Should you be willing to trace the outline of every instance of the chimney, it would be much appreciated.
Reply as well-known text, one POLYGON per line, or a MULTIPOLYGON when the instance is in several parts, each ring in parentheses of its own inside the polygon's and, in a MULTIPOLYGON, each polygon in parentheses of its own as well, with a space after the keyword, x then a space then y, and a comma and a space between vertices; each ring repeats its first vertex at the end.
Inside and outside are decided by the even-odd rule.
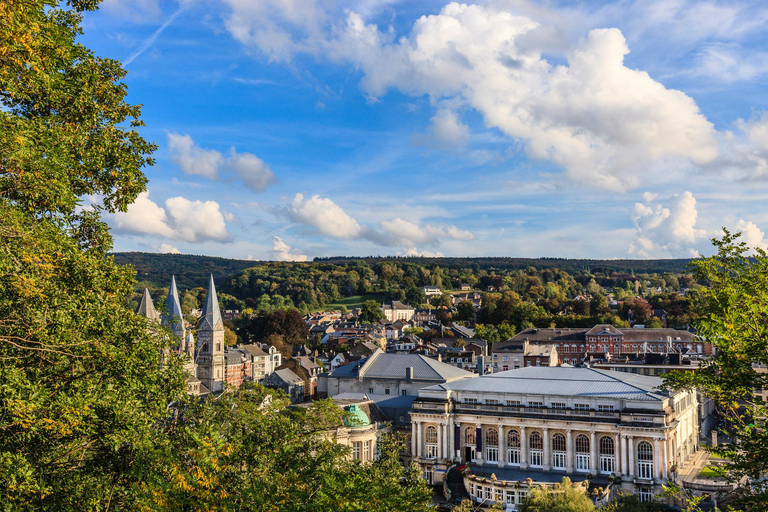
POLYGON ((477 361, 477 372, 479 376, 481 376, 485 374, 484 357, 482 356, 478 356, 477 361))
POLYGON ((413 367, 407 367, 406 370, 406 379, 409 380, 413 380, 413 367))

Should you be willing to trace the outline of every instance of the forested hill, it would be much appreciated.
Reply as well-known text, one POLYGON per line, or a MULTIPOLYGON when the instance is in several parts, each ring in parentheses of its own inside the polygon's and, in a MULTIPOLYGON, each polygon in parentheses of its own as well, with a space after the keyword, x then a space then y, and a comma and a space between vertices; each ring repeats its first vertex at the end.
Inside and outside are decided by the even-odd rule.
POLYGON ((134 252, 125 252, 121 253, 112 253, 117 264, 129 264, 135 266, 137 273, 137 281, 160 288, 169 286, 171 275, 175 275, 179 288, 186 289, 207 286, 208 278, 211 273, 218 283, 220 278, 234 274, 257 264, 258 262, 207 256, 180 254, 165 254, 134 252))
POLYGON ((538 270, 549 269, 563 270, 572 274, 578 273, 593 274, 609 274, 613 272, 642 274, 663 273, 678 273, 685 272, 690 259, 665 259, 647 260, 616 259, 608 260, 586 259, 548 258, 481 257, 468 258, 450 257, 425 258, 421 257, 339 257, 315 258, 314 261, 319 263, 344 264, 354 261, 364 261, 369 265, 390 261, 404 261, 429 266, 437 265, 450 268, 476 268, 480 269, 521 270, 532 267, 538 270))

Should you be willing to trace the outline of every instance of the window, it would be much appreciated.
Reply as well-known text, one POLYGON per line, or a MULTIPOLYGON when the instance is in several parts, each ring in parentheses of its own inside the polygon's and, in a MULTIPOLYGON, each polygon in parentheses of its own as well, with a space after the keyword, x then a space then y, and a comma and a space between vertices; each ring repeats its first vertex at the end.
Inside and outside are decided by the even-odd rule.
POLYGON ((370 460, 370 446, 369 442, 364 442, 363 445, 363 454, 362 461, 366 461, 370 460))
POLYGON ((485 402, 485 404, 492 405, 497 405, 499 404, 499 400, 495 399, 486 399, 485 402))
POLYGON ((530 412, 541 412, 541 408, 544 404, 541 402, 530 402, 529 401, 528 406, 530 408, 530 412))
POLYGON ((426 430, 425 438, 426 446, 426 457, 432 459, 437 457, 437 452, 438 436, 436 427, 432 426, 428 426, 426 430))
POLYGON ((646 486, 640 486, 638 491, 639 499, 640 502, 650 501, 653 497, 653 495, 650 489, 652 489, 650 487, 646 486))
POLYGON ((374 388, 372 387, 369 388, 369 393, 372 394, 374 394, 374 388))
POLYGON ((521 404, 522 403, 518 400, 507 400, 506 403, 507 406, 514 407, 519 407, 521 404))
POLYGON ((587 416, 589 415, 589 404, 582 404, 576 403, 578 404, 574 404, 574 415, 587 416))
POLYGON ((490 486, 485 488, 485 499, 487 500, 491 500, 492 498, 492 489, 490 486))
POLYGON ((434 473, 433 468, 429 467, 424 469, 424 477, 428 484, 429 485, 433 485, 434 475, 434 473))
POLYGON ((653 475, 653 450, 651 444, 645 441, 641 441, 637 447, 637 477, 641 479, 652 479, 653 475))
POLYGON ((518 496, 518 503, 522 504, 525 500, 527 496, 527 491, 519 491, 518 496))
POLYGON ((475 497, 481 500, 483 499, 483 493, 484 489, 483 486, 478 485, 475 489, 476 492, 475 497))
POLYGON ((506 504, 509 505, 514 505, 515 503, 515 492, 513 491, 506 491, 506 504))
POLYGON ((464 432, 464 444, 468 446, 475 446, 476 442, 476 432, 474 427, 467 427, 464 432))
POLYGON ((514 356, 514 362, 519 362, 520 360, 519 356, 515 355, 517 356, 514 356))
POLYGON ((477 404, 478 402, 478 400, 474 398, 465 398, 464 401, 464 403, 469 404, 477 404))
POLYGON ((404 389, 400 391, 402 396, 406 396, 407 395, 407 391, 408 390, 404 389))
POLYGON ((509 361, 509 357, 505 355, 503 356, 502 357, 502 362, 507 362, 509 361))
POLYGON ((529 438, 529 465, 535 467, 542 467, 543 463, 543 443, 541 434, 538 432, 532 432, 529 438))
POLYGON ((390 395, 390 390, 389 388, 385 388, 385 395, 390 395))
POLYGON ((520 465, 520 436, 518 430, 510 430, 507 435, 508 458, 507 459, 509 464, 520 465))
POLYGON ((536 362, 536 366, 539 367, 541 366, 541 361, 537 359, 536 362))
POLYGON ((502 494, 502 490, 500 489, 495 489, 493 490, 494 498, 493 496, 494 501, 498 503, 502 503, 502 498, 503 500, 502 494))
POLYGON ((586 435, 580 434, 575 438, 576 454, 576 471, 590 471, 590 443, 589 439, 586 435))
POLYGON ((615 451, 614 440, 610 437, 604 436, 599 439, 599 448, 600 472, 602 473, 609 474, 615 471, 615 451))
POLYGON ((360 460, 361 454, 361 447, 362 443, 360 442, 354 442, 353 445, 353 460, 360 460))
POLYGON ((550 407, 553 409, 564 409, 566 408, 566 404, 564 403, 554 402, 550 404, 550 407))
POLYGON ((486 462, 498 462, 499 439, 497 429, 490 428, 485 430, 485 440, 486 462))
POLYGON ((560 433, 555 433, 552 438, 552 469, 566 469, 566 440, 564 435, 560 433))

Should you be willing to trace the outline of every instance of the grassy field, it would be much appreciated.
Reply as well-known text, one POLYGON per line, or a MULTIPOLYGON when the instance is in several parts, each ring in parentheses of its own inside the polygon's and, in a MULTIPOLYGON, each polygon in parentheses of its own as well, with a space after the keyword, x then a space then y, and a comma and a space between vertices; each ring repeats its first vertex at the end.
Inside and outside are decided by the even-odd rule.
POLYGON ((725 477, 727 472, 724 469, 713 466, 706 466, 700 471, 699 476, 705 478, 712 478, 725 477))
POLYGON ((327 304, 321 309, 328 310, 336 309, 342 306, 346 307, 349 310, 354 308, 361 307, 364 302, 370 300, 374 300, 380 303, 384 301, 385 294, 372 294, 358 295, 346 297, 336 302, 329 304, 327 304))

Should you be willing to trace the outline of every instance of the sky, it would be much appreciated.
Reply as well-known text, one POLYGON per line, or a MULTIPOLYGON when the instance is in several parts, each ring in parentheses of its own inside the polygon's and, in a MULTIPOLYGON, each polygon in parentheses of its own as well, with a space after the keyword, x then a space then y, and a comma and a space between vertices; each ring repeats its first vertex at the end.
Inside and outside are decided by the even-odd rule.
POLYGON ((768 93, 768 6, 764 2, 659 0, 591 1, 493 0, 466 4, 428 1, 364 0, 104 0, 100 11, 85 14, 81 42, 99 55, 120 60, 127 70, 128 102, 143 105, 141 134, 158 145, 155 165, 146 169, 148 188, 126 212, 108 216, 117 251, 175 252, 245 259, 302 261, 324 256, 415 255, 599 258, 673 258, 712 254, 711 239, 726 229, 740 232, 749 246, 768 248, 768 93))

